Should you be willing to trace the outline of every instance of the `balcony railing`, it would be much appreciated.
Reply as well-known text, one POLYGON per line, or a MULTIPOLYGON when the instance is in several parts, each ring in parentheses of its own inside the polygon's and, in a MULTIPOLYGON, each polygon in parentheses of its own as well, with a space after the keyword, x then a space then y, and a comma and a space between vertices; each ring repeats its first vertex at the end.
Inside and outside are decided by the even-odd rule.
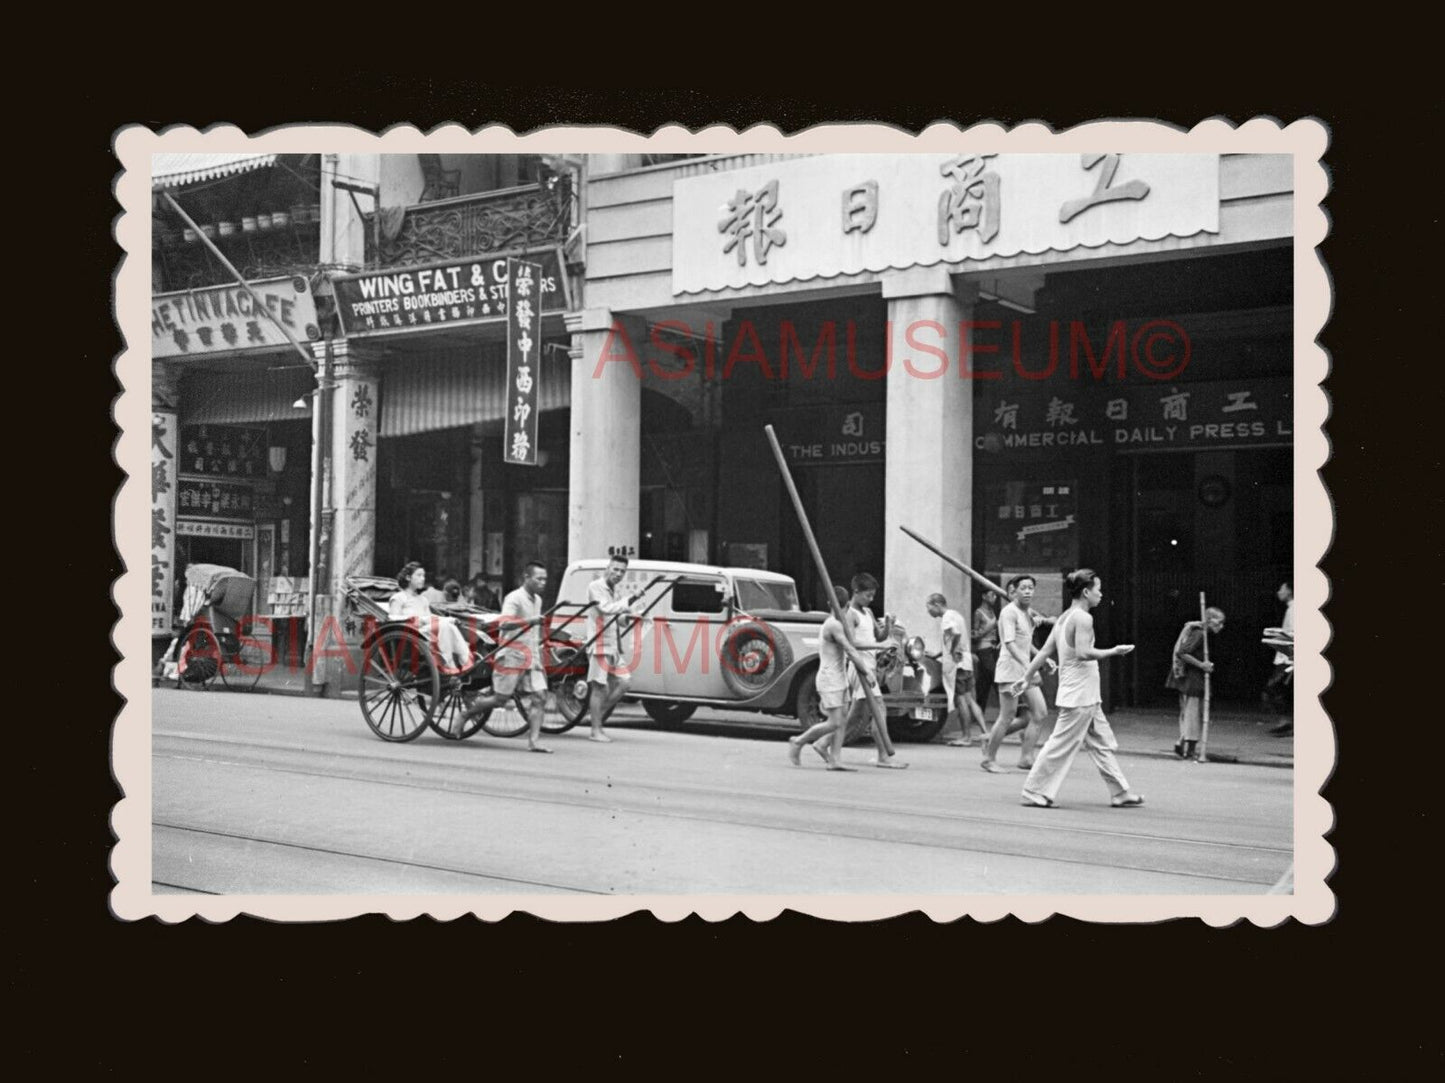
MULTIPOLYGON (((256 230, 215 237, 213 241, 248 281, 297 274, 309 276, 315 272, 319 256, 319 223, 310 219, 260 231, 256 230)), ((156 237, 155 252, 159 255, 163 281, 155 286, 157 292, 199 288, 232 283, 233 279, 199 239, 186 240, 181 234, 167 233, 156 237)))
POLYGON ((383 208, 379 225, 372 216, 367 215, 367 263, 370 268, 419 264, 565 243, 573 222, 573 195, 568 177, 557 177, 554 186, 533 185, 459 197, 404 207, 399 220, 383 208))

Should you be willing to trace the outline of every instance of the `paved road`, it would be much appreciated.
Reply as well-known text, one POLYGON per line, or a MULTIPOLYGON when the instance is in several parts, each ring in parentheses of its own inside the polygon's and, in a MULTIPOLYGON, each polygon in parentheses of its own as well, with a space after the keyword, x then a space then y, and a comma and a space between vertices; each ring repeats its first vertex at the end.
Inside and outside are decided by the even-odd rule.
POLYGON ((1113 810, 1093 766, 1082 756, 1064 787, 1060 810, 1026 810, 1017 800, 1023 774, 987 775, 977 768, 977 749, 900 745, 911 769, 893 772, 867 768, 868 747, 848 749, 858 773, 827 773, 810 753, 803 770, 786 764, 783 727, 657 729, 646 723, 619 723, 612 746, 591 744, 577 731, 551 739, 556 755, 531 755, 522 741, 480 737, 458 744, 428 734, 409 744, 384 744, 366 728, 355 702, 157 689, 154 694, 154 879, 156 892, 481 894, 788 893, 1036 893, 1263 894, 1286 873, 1292 857, 1292 771, 1225 764, 1196 765, 1138 755, 1121 760, 1134 788, 1149 799, 1145 809, 1113 810))

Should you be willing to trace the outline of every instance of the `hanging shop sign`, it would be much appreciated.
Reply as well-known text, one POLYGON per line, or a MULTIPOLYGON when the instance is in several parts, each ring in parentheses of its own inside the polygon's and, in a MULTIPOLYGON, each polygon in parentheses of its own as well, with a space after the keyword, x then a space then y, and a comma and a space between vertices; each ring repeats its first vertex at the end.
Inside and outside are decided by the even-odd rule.
POLYGON ((188 475, 237 479, 263 479, 268 475, 266 428, 219 425, 189 425, 182 427, 179 472, 188 475))
POLYGON ((542 264, 509 257, 506 261, 507 281, 511 284, 506 300, 508 402, 503 443, 503 461, 511 464, 538 466, 537 440, 538 436, 541 333, 540 285, 544 270, 542 264))
POLYGON ((1063 382, 1052 388, 1047 385, 990 387, 976 398, 974 444, 979 451, 1007 453, 1068 450, 1224 449, 1247 446, 1290 446, 1293 441, 1292 381, 1287 378, 1247 379, 1188 383, 1124 384, 1063 382))
MULTIPOLYGON (((346 337, 406 333, 457 325, 499 323, 508 319, 509 267, 515 257, 504 255, 334 277, 333 282, 338 313, 346 337)), ((538 269, 532 301, 539 314, 563 313, 570 307, 566 274, 560 247, 523 254, 538 269)))
POLYGON ((252 517, 255 511, 255 491, 249 486, 215 480, 182 478, 177 485, 177 514, 191 518, 235 519, 252 517))
POLYGON ((177 479, 177 415, 168 411, 155 411, 152 416, 152 476, 152 533, 151 537, 152 593, 151 611, 153 635, 164 635, 170 631, 171 603, 174 582, 175 518, 175 491, 177 479))
POLYGON ((1219 156, 1178 154, 971 154, 821 155, 675 180, 673 188, 673 294, 682 294, 946 264, 975 264, 997 259, 1219 232, 1219 156))
POLYGON ((297 342, 321 338, 313 295, 304 276, 290 276, 249 283, 266 307, 263 312, 249 292, 237 284, 154 295, 152 301, 152 356, 158 358, 187 357, 250 349, 274 349, 288 346, 286 334, 276 325, 278 320, 297 342))
POLYGON ((255 536, 255 526, 251 523, 238 523, 218 522, 178 519, 176 527, 177 536, 204 537, 239 540, 253 540, 255 536))

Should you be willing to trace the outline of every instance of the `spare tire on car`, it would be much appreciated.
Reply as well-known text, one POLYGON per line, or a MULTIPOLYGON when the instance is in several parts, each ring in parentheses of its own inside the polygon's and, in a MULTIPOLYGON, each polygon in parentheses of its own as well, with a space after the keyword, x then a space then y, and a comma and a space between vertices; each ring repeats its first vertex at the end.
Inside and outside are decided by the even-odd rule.
POLYGON ((724 681, 732 692, 741 698, 751 698, 764 692, 793 663, 793 651, 786 635, 767 623, 749 620, 737 624, 728 631, 720 652, 720 659, 724 681))

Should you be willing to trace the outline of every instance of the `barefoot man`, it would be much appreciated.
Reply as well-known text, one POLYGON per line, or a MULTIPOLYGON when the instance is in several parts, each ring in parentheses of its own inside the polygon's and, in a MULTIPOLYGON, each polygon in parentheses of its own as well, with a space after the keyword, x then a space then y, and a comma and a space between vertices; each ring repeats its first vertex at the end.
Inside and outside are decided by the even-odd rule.
POLYGON ((940 621, 941 641, 940 662, 944 689, 951 707, 944 728, 956 718, 960 723, 960 735, 947 743, 955 747, 968 747, 975 744, 970 735, 970 725, 976 725, 986 740, 989 732, 979 707, 974 699, 975 677, 974 661, 968 646, 967 627, 961 614, 947 607, 947 597, 940 593, 933 593, 926 599, 926 612, 940 621))
POLYGON ((1030 715, 1035 725, 1025 736, 1019 763, 1020 768, 1032 767, 1033 737, 1048 712, 1036 673, 1018 695, 1012 688, 1024 674, 1035 651, 1033 640, 1035 626, 1030 609, 1036 586, 1034 576, 1018 575, 1005 584, 1011 599, 1001 612, 998 620, 999 656, 995 676, 1000 702, 999 714, 985 746, 981 768, 992 773, 1003 773, 995 761, 1003 738, 1030 725, 1030 715), (1016 717, 1021 694, 1026 708, 1024 718, 1016 717))
MULTIPOLYGON (((868 663, 849 639, 842 624, 830 614, 822 625, 819 640, 819 665, 816 684, 824 719, 797 736, 789 738, 788 759, 795 766, 801 766, 800 755, 803 746, 819 741, 814 747, 825 759, 828 770, 849 771, 855 770, 843 764, 829 741, 819 740, 843 730, 848 703, 848 682, 846 664, 849 660, 855 668, 868 663)), ((843 610, 849 605, 849 592, 841 586, 834 586, 838 605, 843 610)))
POLYGON ((503 603, 498 633, 501 642, 508 644, 496 656, 491 694, 476 698, 467 708, 463 720, 483 711, 505 706, 520 686, 527 693, 528 747, 531 752, 550 753, 554 750, 540 744, 539 739, 546 706, 547 685, 541 636, 537 629, 543 622, 542 599, 547 580, 547 570, 538 562, 527 562, 522 586, 507 595, 503 603))
MULTIPOLYGON (((878 582, 871 574, 864 572, 854 576, 851 582, 853 595, 845 615, 851 623, 851 636, 853 644, 862 655, 863 665, 854 664, 849 671, 848 683, 850 704, 847 714, 849 721, 860 711, 870 711, 872 732, 875 746, 874 766, 893 769, 907 768, 907 763, 896 759, 894 749, 887 730, 887 721, 876 676, 876 652, 888 647, 892 629, 892 618, 886 618, 880 630, 869 607, 876 595, 878 582), (865 689, 865 683, 875 692, 871 700, 865 689)), ((833 732, 831 746, 833 761, 841 762, 843 745, 849 725, 843 725, 833 732)))
POLYGON ((1055 808, 1057 795, 1080 747, 1085 747, 1109 790, 1113 808, 1137 807, 1144 803, 1143 797, 1131 792, 1114 753, 1118 743, 1102 710, 1098 660, 1128 654, 1134 647, 1125 643, 1108 649, 1095 647, 1092 609, 1102 601, 1102 582, 1091 568, 1073 571, 1066 579, 1066 594, 1072 605, 1059 619, 1045 645, 1012 688, 1015 694, 1023 691, 1051 653, 1059 657, 1059 682, 1056 702, 1059 712, 1057 724, 1027 778, 1022 793, 1023 805, 1040 808, 1055 808))
POLYGON ((610 558, 605 575, 588 585, 588 600, 598 612, 599 629, 612 622, 589 652, 589 667, 588 678, 590 690, 588 709, 591 727, 589 740, 610 744, 612 739, 603 729, 604 723, 632 683, 630 669, 622 665, 622 619, 613 620, 620 614, 632 612, 640 594, 626 594, 621 585, 629 564, 627 556, 615 555, 610 558))

